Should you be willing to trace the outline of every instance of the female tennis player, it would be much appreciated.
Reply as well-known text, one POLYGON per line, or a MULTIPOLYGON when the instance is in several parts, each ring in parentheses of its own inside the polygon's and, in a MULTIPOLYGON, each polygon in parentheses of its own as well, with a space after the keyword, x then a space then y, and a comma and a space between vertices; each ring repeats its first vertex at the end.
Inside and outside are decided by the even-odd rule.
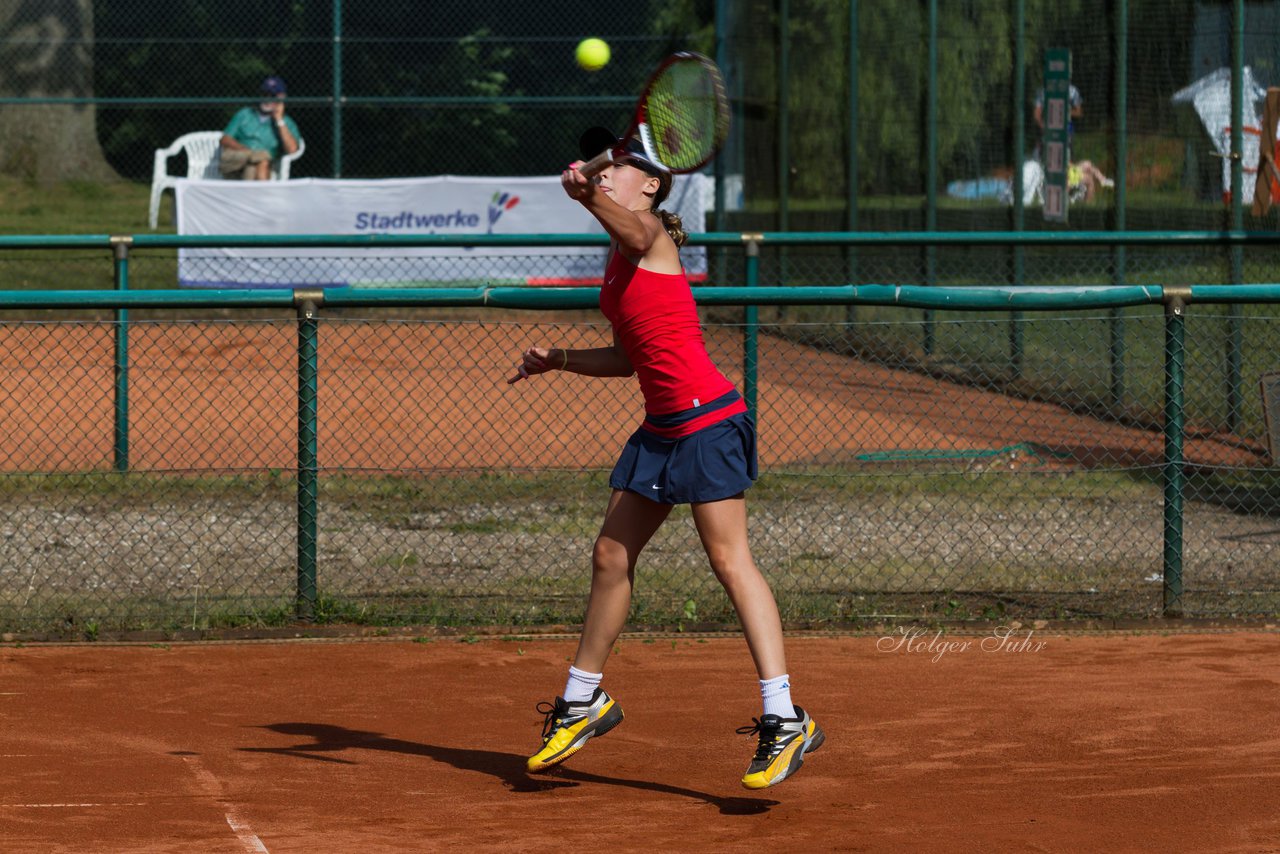
POLYGON ((541 748, 526 762, 530 773, 550 769, 623 721, 621 706, 600 687, 604 665, 629 613, 634 572, 639 554, 676 504, 688 503, 710 564, 738 613, 759 680, 764 707, 762 716, 738 732, 759 735, 758 746, 741 782, 754 790, 780 783, 800 768, 806 755, 823 745, 824 732, 804 710, 792 703, 779 612, 769 586, 754 563, 748 544, 744 491, 757 477, 755 430, 741 395, 713 364, 704 346, 696 306, 677 251, 686 238, 679 217, 658 209, 671 188, 672 174, 647 156, 639 143, 622 141, 605 128, 591 128, 579 140, 583 160, 570 165, 560 177, 566 193, 592 213, 612 237, 599 303, 613 328, 614 346, 592 349, 528 348, 511 383, 557 369, 595 377, 638 377, 645 401, 645 420, 627 442, 610 477, 611 494, 593 551, 593 575, 584 627, 563 695, 537 707, 545 716, 541 748), (586 159, 623 144, 626 151, 594 179, 585 177, 578 169, 586 159))

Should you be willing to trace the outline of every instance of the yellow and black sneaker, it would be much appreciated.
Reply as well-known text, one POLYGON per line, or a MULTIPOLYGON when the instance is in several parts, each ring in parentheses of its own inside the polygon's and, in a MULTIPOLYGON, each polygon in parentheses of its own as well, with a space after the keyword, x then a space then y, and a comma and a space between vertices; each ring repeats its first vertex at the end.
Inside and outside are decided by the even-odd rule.
POLYGON ((799 770, 805 756, 821 747, 825 740, 823 731, 804 710, 795 706, 796 718, 786 719, 768 713, 759 719, 753 718, 753 725, 737 729, 738 734, 759 734, 759 743, 755 754, 742 780, 744 787, 751 789, 760 789, 778 784, 799 770))
POLYGON ((602 689, 596 688, 591 700, 584 703, 570 703, 558 696, 554 703, 540 702, 536 710, 546 715, 542 736, 543 747, 527 760, 527 770, 532 773, 546 770, 562 762, 582 748, 589 739, 605 734, 623 721, 622 708, 602 689))

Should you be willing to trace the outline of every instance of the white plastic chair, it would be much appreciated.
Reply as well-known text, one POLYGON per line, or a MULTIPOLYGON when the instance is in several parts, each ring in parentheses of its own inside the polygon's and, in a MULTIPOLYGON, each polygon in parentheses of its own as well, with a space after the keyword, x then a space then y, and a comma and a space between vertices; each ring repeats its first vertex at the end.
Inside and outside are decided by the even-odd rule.
MULTIPOLYGON (((154 230, 157 226, 160 203, 164 190, 174 188, 179 177, 204 180, 222 180, 219 168, 219 153, 222 131, 201 131, 186 134, 175 140, 169 147, 155 150, 149 213, 149 226, 154 230), (168 172, 167 161, 184 150, 188 165, 185 176, 172 175, 168 172)), ((292 154, 286 155, 271 163, 271 177, 276 180, 289 180, 292 162, 303 155, 305 148, 305 142, 299 138, 299 148, 292 154)))

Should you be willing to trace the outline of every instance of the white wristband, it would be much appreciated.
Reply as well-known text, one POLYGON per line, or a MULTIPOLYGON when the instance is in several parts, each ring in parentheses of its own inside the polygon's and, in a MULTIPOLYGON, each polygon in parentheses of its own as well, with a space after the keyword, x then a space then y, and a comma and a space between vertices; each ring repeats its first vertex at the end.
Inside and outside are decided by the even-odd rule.
POLYGON ((277 119, 275 123, 277 126, 282 128, 286 127, 286 123, 282 120, 277 119))

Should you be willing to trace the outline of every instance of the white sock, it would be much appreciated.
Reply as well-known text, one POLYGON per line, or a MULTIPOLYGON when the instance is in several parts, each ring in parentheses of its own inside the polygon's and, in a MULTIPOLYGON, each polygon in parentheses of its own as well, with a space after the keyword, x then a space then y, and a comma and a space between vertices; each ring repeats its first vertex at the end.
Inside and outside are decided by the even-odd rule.
POLYGON ((590 701, 596 689, 601 683, 603 674, 586 672, 571 665, 569 669, 569 674, 563 697, 569 703, 581 703, 590 701))
POLYGON ((786 673, 782 675, 768 680, 759 680, 764 708, 764 715, 773 714, 785 719, 795 718, 796 714, 791 699, 789 677, 786 673))

